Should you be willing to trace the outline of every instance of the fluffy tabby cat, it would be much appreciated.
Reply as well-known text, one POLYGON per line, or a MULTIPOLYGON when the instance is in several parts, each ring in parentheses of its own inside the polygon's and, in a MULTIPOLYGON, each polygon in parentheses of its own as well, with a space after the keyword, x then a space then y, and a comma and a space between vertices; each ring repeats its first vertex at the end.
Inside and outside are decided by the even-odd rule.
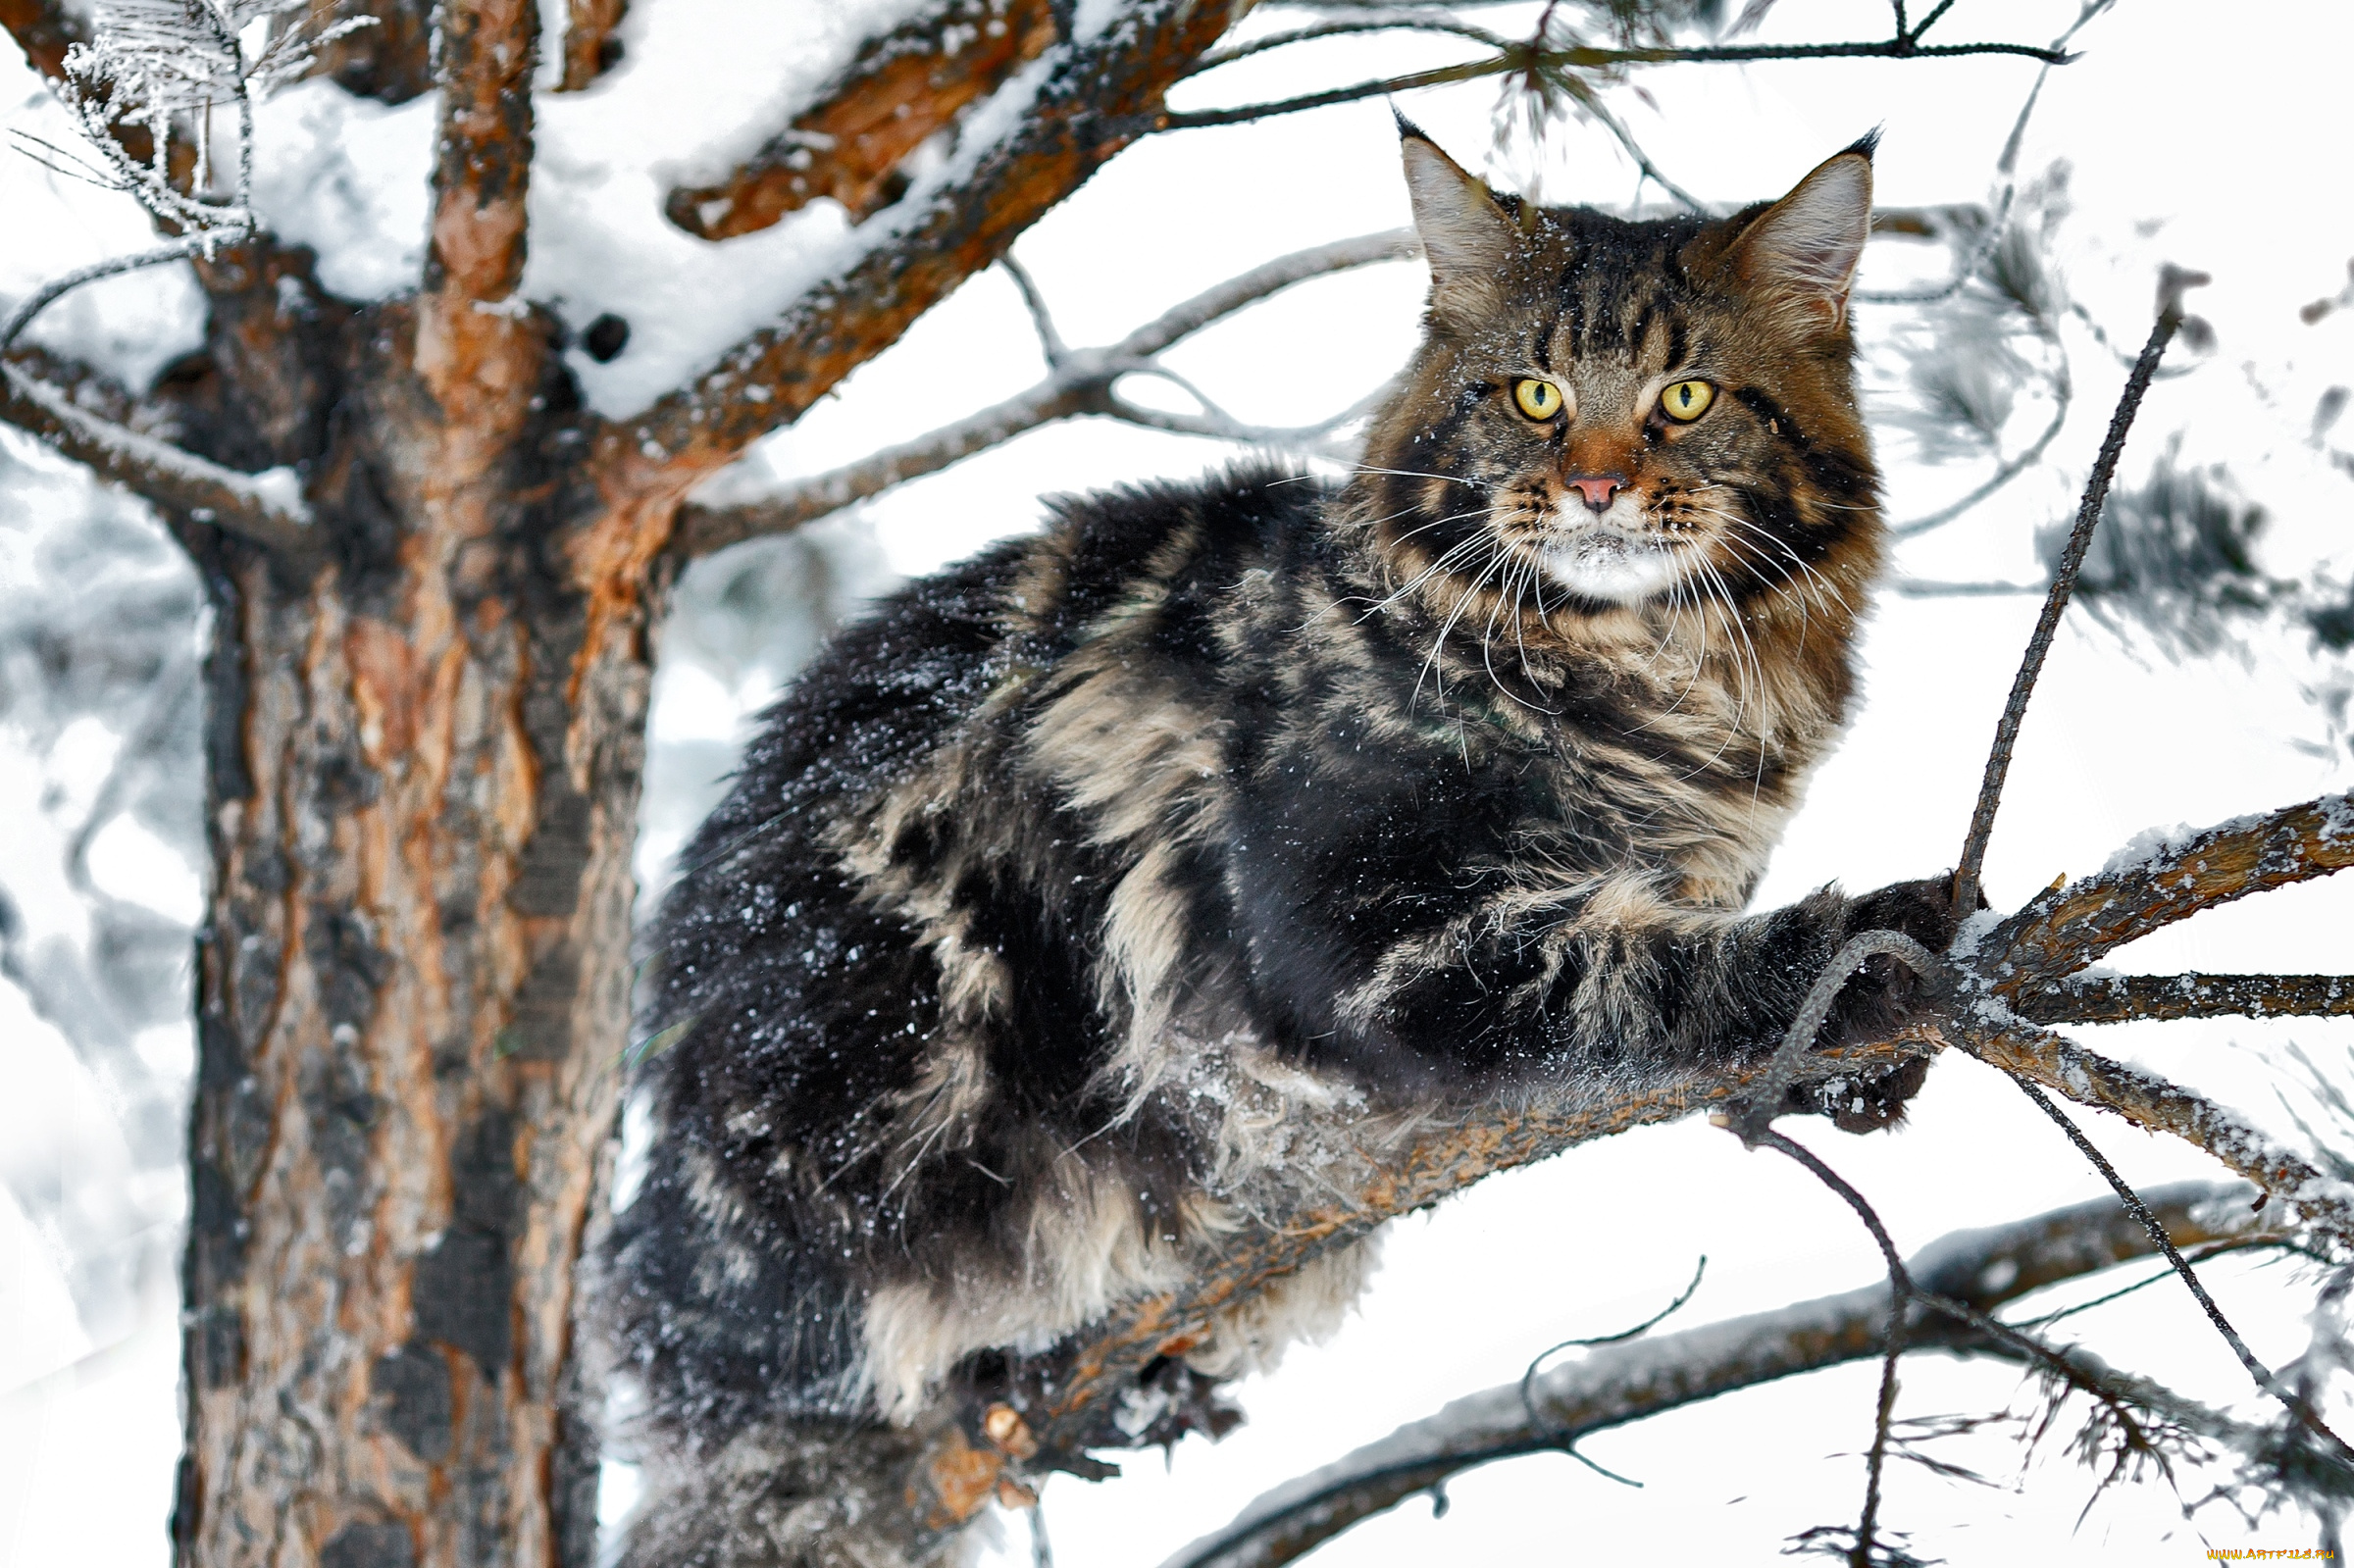
MULTIPOLYGON (((1953 930, 1942 880, 1741 912, 1852 695, 1852 637, 1882 552, 1872 459, 1853 391, 1847 294, 1870 217, 1870 140, 1829 159, 1781 200, 1725 218, 1634 222, 1495 194, 1404 126, 1405 171, 1432 275, 1425 336, 1373 423, 1356 475, 1327 487, 1268 466, 1056 502, 1049 527, 904 589, 840 637, 769 715, 731 795, 702 829, 661 918, 650 1166, 613 1231, 608 1296, 622 1357, 641 1391, 650 1489, 630 1547, 634 1564, 846 1561, 864 1501, 845 1445, 885 1443, 945 1380, 1043 1352, 1121 1298, 1167 1287, 1249 1215, 1381 1157, 1383 1133, 1510 1098, 1605 1096, 1769 1050, 1819 966, 1851 931, 1890 926, 1941 948, 1953 930)), ((1367 1267, 1363 1246, 1327 1257, 1188 1357, 1203 1384, 1262 1362, 1347 1306, 1367 1267)), ((1808 1104, 1861 1130, 1894 1119, 1919 1073, 1814 1088, 1808 1104)), ((1876 973, 1850 985, 1831 1037, 1886 1028, 1905 1000, 1876 973)))

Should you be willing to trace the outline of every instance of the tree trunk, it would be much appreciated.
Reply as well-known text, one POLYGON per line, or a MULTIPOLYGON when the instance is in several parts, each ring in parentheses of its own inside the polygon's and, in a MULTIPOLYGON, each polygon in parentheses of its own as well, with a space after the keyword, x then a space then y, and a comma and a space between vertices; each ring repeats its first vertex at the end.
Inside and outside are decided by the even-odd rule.
POLYGON ((215 612, 207 684, 207 794, 214 889, 198 951, 199 1073, 194 1094, 184 1394, 188 1434, 173 1529, 182 1565, 586 1565, 593 1559, 596 1400, 575 1353, 576 1268, 603 1203, 630 1005, 631 872, 649 680, 643 561, 605 563, 566 546, 598 504, 567 480, 569 405, 543 318, 438 309, 432 297, 354 314, 316 294, 299 252, 235 257, 215 272, 212 344, 174 375, 185 444, 244 467, 301 461, 326 548, 308 563, 267 556, 184 517, 175 522, 203 569, 215 612), (310 314, 288 330, 290 297, 310 314))

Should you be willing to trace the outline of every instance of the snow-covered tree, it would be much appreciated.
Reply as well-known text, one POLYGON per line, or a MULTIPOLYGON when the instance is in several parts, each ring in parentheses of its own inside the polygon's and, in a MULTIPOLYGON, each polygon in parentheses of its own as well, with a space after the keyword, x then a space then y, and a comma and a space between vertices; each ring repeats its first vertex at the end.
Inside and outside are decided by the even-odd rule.
MULTIPOLYGON (((158 1281, 165 1227, 133 1248, 89 1246, 171 1210, 133 1180, 187 1091, 183 1456, 172 1531, 179 1561, 372 1567, 594 1561, 603 1398, 578 1342, 579 1264, 611 1198, 630 1059, 634 910, 727 764, 719 741, 648 742, 659 650, 740 716, 883 571, 870 541, 823 520, 1050 428, 1278 446, 1310 463, 1344 462, 1368 390, 1305 377, 1290 408, 1195 374, 1185 348, 1311 278, 1413 266, 1410 236, 1391 228, 1266 255, 1149 316, 1118 283, 1085 280, 1132 314, 1091 346, 1065 342, 1055 278, 1021 267, 1013 248, 1128 148, 1406 94, 1474 95, 1504 174, 1543 175, 1547 140, 1579 126, 1623 158, 1633 201, 1703 207, 1636 109, 1677 73, 1784 61, 1902 75, 2008 61, 2018 91, 1985 110, 1992 188, 1878 216, 1888 276, 1869 351, 1905 472, 1911 603, 2073 595, 2130 652, 2295 668, 2314 747, 2342 767, 2352 600, 2323 554, 2284 568, 2265 554, 2270 516, 2200 442, 2075 505, 2071 411, 2102 421, 2149 325, 2138 300, 2077 298, 2052 260, 2071 210, 2065 173, 2021 169, 2028 112, 2106 4, 2061 5, 2022 41, 1959 29, 1950 0, 1880 33, 1793 4, 1371 0, 890 0, 809 8, 736 63, 728 10, 614 0, 0 0, 0 18, 52 92, 15 117, 27 163, 133 200, 155 232, 87 259, 18 233, 0 419, 116 488, 93 496, 28 442, 0 447, 12 529, 0 627, 0 775, 25 823, 5 867, 5 973, 116 1093, 116 1180, 54 1191, 9 1170, 21 1208, 64 1246, 86 1329, 158 1281), (1036 371, 929 359, 881 422, 779 460, 776 443, 969 282, 989 275, 1035 342, 1036 371), (94 289, 184 294, 196 343, 105 343, 94 289), (179 845, 203 864, 203 893, 128 873, 179 845), (174 1027, 188 928, 195 928, 193 1074, 174 1027), (1946 547, 2008 503, 2045 530, 1946 547)), ((2238 1350, 2245 1409, 2175 1391, 2167 1364, 2125 1374, 2011 1303, 2164 1248, 2347 1258, 2354 1223, 2329 1063, 2296 1093, 2314 1147, 2299 1149, 2189 1088, 2052 1034, 2063 1023, 2354 1012, 2354 982, 2286 974, 2112 977, 2087 965, 2195 912, 2354 863, 2354 807, 2343 794, 2148 841, 1974 933, 1938 1022, 1873 1051, 1969 1053, 2029 1087, 2182 1138, 2236 1177, 2062 1208, 1902 1254, 1862 1193, 1820 1171, 1863 1220, 1885 1282, 1542 1366, 1270 1492, 1180 1562, 1279 1563, 1461 1472, 1796 1372, 1882 1361, 1863 1513, 1802 1542, 1860 1563, 1912 1560, 1881 1515, 1884 1461, 1985 1427, 1906 1426, 1893 1407, 1898 1354, 1931 1349, 2020 1366, 2036 1382, 2006 1442, 2060 1432, 2106 1478, 2211 1471, 2218 1498, 2334 1528, 2354 1465, 2330 1429, 2340 1277, 2316 1290, 2313 1344, 2293 1367, 2238 1350)), ((1759 1086, 1729 1077, 1709 1094, 1430 1131, 1375 1186, 1238 1239, 1227 1266, 1083 1335, 1049 1398, 933 1416, 913 1460, 882 1481, 905 1561, 946 1560, 994 1502, 1024 1509, 1049 1473, 1100 1475, 1100 1452, 1172 1430, 1133 1416, 1158 1362, 1211 1311, 1392 1218, 1605 1134, 1713 1110, 1756 1147, 1787 1142, 1745 1111, 1759 1086)), ((2347 393, 2295 382, 2250 394, 2300 462, 2354 470, 2330 440, 2347 393)), ((2131 395, 2204 345, 2175 278, 2131 395)), ((1106 231, 1088 238, 1100 274, 1172 275, 1106 231)), ((2017 1126, 2073 1151, 2030 1105, 2017 1126)), ((1995 712, 1954 718, 1977 746, 1995 712)))

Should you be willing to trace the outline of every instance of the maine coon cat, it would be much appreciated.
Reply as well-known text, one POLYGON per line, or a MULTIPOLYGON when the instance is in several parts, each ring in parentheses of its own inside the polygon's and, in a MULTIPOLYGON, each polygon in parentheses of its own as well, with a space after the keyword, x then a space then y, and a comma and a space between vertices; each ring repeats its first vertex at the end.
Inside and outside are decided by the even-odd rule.
MULTIPOLYGON (((1821 964, 1851 932, 1887 926, 1942 948, 1954 928, 1943 879, 1742 912, 1852 697, 1852 640, 1883 550, 1873 462, 1854 393, 1847 294, 1870 222, 1870 140, 1829 159, 1783 198, 1728 217, 1634 222, 1495 194, 1404 125, 1405 172, 1432 276, 1424 334, 1342 484, 1260 461, 1203 480, 1054 501, 1047 528, 905 588, 842 634, 767 717, 731 794, 691 845, 656 931, 651 1159, 608 1248, 608 1316, 640 1396, 651 1482, 630 1561, 831 1561, 816 1537, 855 1527, 849 1478, 819 1473, 821 1443, 912 1418, 947 1379, 1050 1348, 1118 1299, 1168 1286, 1225 1233, 1381 1145, 1376 1132, 1508 1098, 1601 1096, 1770 1050, 1821 964)), ((1363 1247, 1326 1257, 1189 1355, 1203 1381, 1256 1365, 1347 1305, 1366 1269, 1363 1247)), ((1862 1130, 1893 1120, 1920 1075, 1811 1087, 1807 1105, 1862 1130)), ((1826 1038, 1883 1030, 1902 1012, 1901 982, 1875 972, 1849 986, 1826 1038)))

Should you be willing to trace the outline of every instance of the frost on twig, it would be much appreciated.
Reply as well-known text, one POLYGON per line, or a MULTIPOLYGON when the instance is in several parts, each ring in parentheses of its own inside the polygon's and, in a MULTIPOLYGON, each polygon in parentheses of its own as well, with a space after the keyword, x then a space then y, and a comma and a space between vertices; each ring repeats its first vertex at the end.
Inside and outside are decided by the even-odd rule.
POLYGON ((67 47, 52 86, 85 145, 74 151, 19 132, 21 148, 52 169, 129 195, 174 238, 152 250, 92 264, 46 283, 13 309, 0 328, 0 352, 6 352, 39 312, 71 289, 106 277, 194 256, 248 238, 259 227, 251 205, 255 105, 273 89, 305 74, 321 47, 375 21, 357 17, 317 29, 273 25, 305 0, 99 0, 89 40, 67 47), (231 105, 238 114, 233 171, 228 190, 218 190, 211 112, 231 105), (122 127, 134 127, 141 135, 119 136, 122 127))

